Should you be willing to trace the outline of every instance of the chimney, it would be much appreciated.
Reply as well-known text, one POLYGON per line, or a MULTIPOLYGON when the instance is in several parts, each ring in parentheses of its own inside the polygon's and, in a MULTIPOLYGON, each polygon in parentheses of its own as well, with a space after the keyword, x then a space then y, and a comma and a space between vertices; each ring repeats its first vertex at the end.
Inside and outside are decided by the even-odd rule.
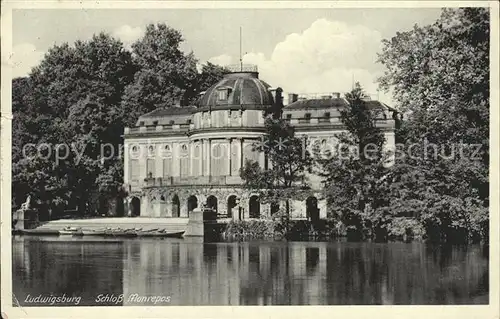
POLYGON ((328 100, 332 98, 332 96, 328 95, 323 95, 322 94, 321 99, 326 100, 328 100))
POLYGON ((288 103, 290 104, 297 101, 298 99, 298 94, 293 93, 289 93, 288 96, 288 103))
POLYGON ((268 88, 268 90, 271 94, 273 98, 274 101, 276 101, 276 98, 277 88, 268 88))
POLYGON ((334 99, 339 99, 340 97, 340 93, 338 92, 334 92, 333 91, 332 96, 334 99))

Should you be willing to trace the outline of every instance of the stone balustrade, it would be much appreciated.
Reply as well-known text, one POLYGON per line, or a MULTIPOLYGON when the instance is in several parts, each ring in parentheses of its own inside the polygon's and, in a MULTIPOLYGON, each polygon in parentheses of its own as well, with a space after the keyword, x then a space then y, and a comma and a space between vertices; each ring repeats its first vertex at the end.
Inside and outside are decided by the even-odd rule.
POLYGON ((241 185, 244 181, 238 176, 191 176, 187 177, 169 176, 170 177, 145 178, 143 183, 143 187, 161 187, 165 186, 186 185, 241 185))

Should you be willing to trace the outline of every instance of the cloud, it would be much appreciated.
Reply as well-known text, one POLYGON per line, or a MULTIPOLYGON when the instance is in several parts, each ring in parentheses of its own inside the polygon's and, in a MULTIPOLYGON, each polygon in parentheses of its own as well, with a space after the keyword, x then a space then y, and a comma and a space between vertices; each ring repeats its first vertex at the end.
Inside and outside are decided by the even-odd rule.
POLYGON ((125 46, 126 47, 130 48, 132 44, 142 36, 144 32, 142 28, 140 27, 132 27, 128 25, 123 25, 114 30, 112 34, 123 42, 125 46))
POLYGON ((227 65, 232 63, 232 57, 226 54, 223 54, 218 56, 210 58, 208 61, 209 62, 218 65, 227 65))
MULTIPOLYGON (((243 62, 258 65, 260 77, 272 86, 281 86, 285 92, 310 93, 347 92, 352 88, 353 79, 361 84, 367 92, 377 99, 377 89, 376 78, 382 74, 375 62, 377 57, 376 53, 380 51, 382 36, 378 31, 359 25, 351 26, 342 22, 323 19, 318 19, 302 32, 290 34, 281 42, 276 45, 270 57, 266 57, 262 52, 249 52, 243 58, 243 62)), ((236 62, 226 55, 222 55, 209 59, 210 62, 225 65, 236 62)), ((384 94, 380 93, 379 97, 381 101, 390 102, 389 97, 384 94)))
POLYGON ((12 55, 10 59, 8 59, 8 64, 12 66, 12 78, 26 76, 30 73, 31 69, 40 63, 44 56, 44 52, 37 50, 36 46, 30 43, 23 43, 13 46, 12 51, 12 55))

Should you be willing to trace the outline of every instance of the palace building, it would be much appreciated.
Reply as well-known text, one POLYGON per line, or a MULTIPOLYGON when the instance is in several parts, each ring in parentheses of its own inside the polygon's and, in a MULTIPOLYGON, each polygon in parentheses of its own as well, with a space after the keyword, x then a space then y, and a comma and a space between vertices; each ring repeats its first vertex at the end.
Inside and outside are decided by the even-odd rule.
MULTIPOLYGON (((215 210, 220 218, 244 219, 270 216, 272 208, 270 204, 261 203, 258 194, 245 189, 238 172, 247 159, 257 161, 264 167, 270 167, 264 154, 252 151, 252 146, 265 134, 263 111, 273 106, 280 89, 275 89, 260 79, 256 66, 245 65, 233 68, 234 72, 226 74, 223 79, 203 93, 196 106, 185 107, 173 106, 167 109, 158 109, 139 117, 135 127, 125 128, 124 182, 128 191, 127 204, 129 216, 167 217, 187 218, 192 210, 202 204, 215 210)), ((297 94, 286 94, 282 116, 294 126, 298 137, 302 137, 309 143, 331 144, 335 142, 335 135, 343 131, 339 109, 349 104, 338 92, 324 95, 304 97, 297 94)), ((317 176, 309 175, 308 180, 315 194, 303 201, 291 200, 291 218, 327 218, 326 200, 321 197, 321 179, 317 176)), ((370 108, 379 110, 376 125, 384 131, 387 147, 394 147, 394 110, 386 105, 377 101, 368 101, 370 108)))

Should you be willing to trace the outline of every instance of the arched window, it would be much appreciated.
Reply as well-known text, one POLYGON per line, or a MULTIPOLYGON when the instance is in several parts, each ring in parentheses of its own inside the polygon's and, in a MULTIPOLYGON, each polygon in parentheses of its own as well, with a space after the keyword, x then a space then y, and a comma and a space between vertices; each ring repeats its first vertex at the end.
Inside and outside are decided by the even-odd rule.
POLYGON ((313 222, 315 222, 319 220, 319 215, 318 202, 316 197, 312 196, 311 196, 306 199, 306 217, 312 221, 313 222))
POLYGON ((138 197, 134 197, 131 199, 130 206, 130 215, 131 217, 140 216, 140 200, 138 197))
POLYGON ((227 214, 229 218, 232 218, 233 215, 236 214, 237 210, 236 205, 237 207, 237 197, 234 195, 232 195, 228 197, 227 208, 227 214))
POLYGON ((216 197, 212 195, 210 195, 207 199, 206 203, 206 207, 209 209, 213 210, 216 214, 218 211, 218 201, 216 197))
POLYGON ((172 199, 171 207, 172 209, 172 217, 180 217, 180 204, 179 197, 176 195, 174 195, 172 199))
POLYGON ((198 207, 198 200, 196 196, 195 195, 191 195, 187 200, 188 214, 189 217, 189 213, 193 211, 194 209, 198 207))
POLYGON ((217 159, 221 157, 222 153, 221 151, 221 147, 220 144, 214 144, 212 153, 214 157, 215 158, 217 159))
POLYGON ((260 201, 258 196, 256 195, 254 195, 250 197, 249 204, 249 217, 252 218, 260 218, 260 201))
POLYGON ((153 145, 150 145, 148 149, 148 156, 153 156, 154 154, 155 149, 153 145))

